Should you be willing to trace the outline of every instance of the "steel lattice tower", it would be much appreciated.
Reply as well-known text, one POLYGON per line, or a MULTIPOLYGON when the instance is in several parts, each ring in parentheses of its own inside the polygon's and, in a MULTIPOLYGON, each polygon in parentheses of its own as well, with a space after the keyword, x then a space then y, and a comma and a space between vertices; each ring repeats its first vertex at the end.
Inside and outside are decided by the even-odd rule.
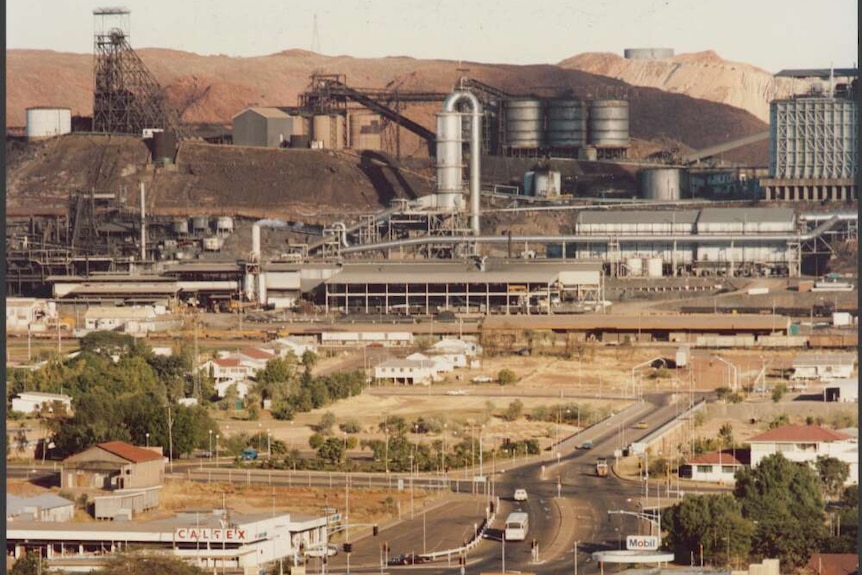
POLYGON ((163 90, 128 42, 129 28, 129 10, 122 8, 100 8, 93 11, 95 23, 94 44, 95 55, 93 129, 97 132, 135 134, 140 136, 145 128, 156 128, 176 130, 177 126, 165 101, 163 90))

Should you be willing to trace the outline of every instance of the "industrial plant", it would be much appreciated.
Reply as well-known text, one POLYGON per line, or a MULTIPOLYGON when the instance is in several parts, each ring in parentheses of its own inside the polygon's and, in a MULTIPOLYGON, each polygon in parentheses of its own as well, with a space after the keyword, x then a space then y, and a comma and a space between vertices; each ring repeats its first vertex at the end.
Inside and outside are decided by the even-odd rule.
MULTIPOLYGON (((493 315, 606 312, 607 286, 647 279, 679 289, 678 282, 702 282, 714 278, 796 278, 822 275, 841 245, 857 240, 856 185, 856 69, 830 71, 832 91, 772 102, 771 130, 682 155, 645 158, 631 157, 630 120, 639 110, 623 96, 582 98, 559 93, 517 93, 462 75, 448 92, 406 90, 397 85, 371 89, 350 87, 345 74, 314 74, 296 103, 277 107, 251 105, 233 115, 230 144, 209 144, 212 150, 269 148, 287 158, 342 151, 388 167, 402 161, 402 140, 408 134, 424 143, 429 194, 395 199, 377 211, 341 214, 326 220, 251 218, 228 211, 166 215, 149 195, 144 177, 135 190, 70 190, 64 211, 12 213, 7 222, 7 294, 99 303, 173 302, 219 310, 246 306, 293 309, 305 303, 327 313, 375 313, 426 316, 448 311, 493 315), (721 153, 765 139, 770 141, 770 166, 759 169, 720 164, 721 153), (506 218, 538 218, 549 214, 562 218, 558 231, 506 227, 506 218), (626 174, 619 182, 586 192, 576 179, 586 171, 626 174), (436 106, 434 122, 419 122, 405 113, 414 105, 436 106), (528 167, 520 175, 494 176, 500 161, 528 167), (276 250, 262 248, 262 237, 278 237, 276 250)), ((182 174, 184 146, 193 145, 158 83, 128 43, 129 11, 110 8, 96 10, 92 133, 125 135, 147 143, 146 171, 182 174)), ((34 143, 73 132, 69 108, 28 108, 26 138, 34 143)), ((672 58, 672 49, 626 49, 626 59, 672 58)), ((781 74, 822 77, 825 71, 799 71, 781 74)))

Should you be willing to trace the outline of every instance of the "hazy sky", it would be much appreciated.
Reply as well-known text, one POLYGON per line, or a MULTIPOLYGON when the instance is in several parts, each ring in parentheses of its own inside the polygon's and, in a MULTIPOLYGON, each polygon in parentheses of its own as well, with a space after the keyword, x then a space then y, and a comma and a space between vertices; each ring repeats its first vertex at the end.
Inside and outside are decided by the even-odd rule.
POLYGON ((123 3, 47 0, 7 0, 7 48, 30 48, 82 53, 92 53, 93 8, 119 5, 131 10, 130 42, 134 48, 159 47, 205 54, 260 56, 294 48, 312 49, 315 14, 321 54, 361 57, 405 56, 513 64, 552 63, 583 52, 613 52, 621 55, 624 48, 670 47, 678 54, 712 49, 727 60, 746 62, 773 72, 786 68, 852 66, 857 60, 858 26, 858 0, 315 0, 129 0, 123 3))

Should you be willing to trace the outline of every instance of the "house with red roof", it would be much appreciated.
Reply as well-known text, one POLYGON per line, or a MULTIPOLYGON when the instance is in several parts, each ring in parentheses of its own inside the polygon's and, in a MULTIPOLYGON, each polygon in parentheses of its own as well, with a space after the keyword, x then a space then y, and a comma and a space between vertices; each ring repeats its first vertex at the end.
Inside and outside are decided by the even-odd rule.
POLYGON ((806 571, 815 575, 858 575, 859 559, 857 554, 853 553, 813 553, 806 566, 806 571))
POLYGON ((858 442, 857 438, 845 433, 814 425, 784 425, 748 439, 751 450, 751 466, 756 466, 765 458, 779 452, 789 461, 813 463, 819 456, 834 457, 850 465, 850 473, 846 484, 858 483, 858 442))
POLYGON ((164 479, 165 459, 161 452, 161 448, 147 448, 134 446, 121 441, 113 441, 95 445, 63 461, 61 473, 61 488, 98 488, 108 490, 119 490, 151 487, 161 485, 164 479))
POLYGON ((220 357, 206 361, 199 366, 198 370, 207 376, 212 377, 216 385, 223 383, 231 384, 240 382, 253 377, 257 371, 254 367, 244 364, 240 358, 234 357, 220 357))
POLYGON ((713 482, 725 484, 735 484, 735 471, 748 466, 749 458, 749 449, 727 449, 719 451, 704 453, 687 460, 681 471, 681 476, 697 481, 713 482))

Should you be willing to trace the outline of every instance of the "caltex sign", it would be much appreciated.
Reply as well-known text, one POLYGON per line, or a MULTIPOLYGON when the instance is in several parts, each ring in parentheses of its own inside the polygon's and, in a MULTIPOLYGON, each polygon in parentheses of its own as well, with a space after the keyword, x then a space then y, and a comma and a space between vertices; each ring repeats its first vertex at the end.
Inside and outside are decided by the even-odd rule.
POLYGON ((626 537, 626 546, 628 550, 657 551, 660 543, 658 536, 650 536, 630 535, 626 537))
POLYGON ((247 541, 247 529, 222 529, 200 528, 179 528, 175 530, 174 541, 209 542, 243 542, 247 541))

